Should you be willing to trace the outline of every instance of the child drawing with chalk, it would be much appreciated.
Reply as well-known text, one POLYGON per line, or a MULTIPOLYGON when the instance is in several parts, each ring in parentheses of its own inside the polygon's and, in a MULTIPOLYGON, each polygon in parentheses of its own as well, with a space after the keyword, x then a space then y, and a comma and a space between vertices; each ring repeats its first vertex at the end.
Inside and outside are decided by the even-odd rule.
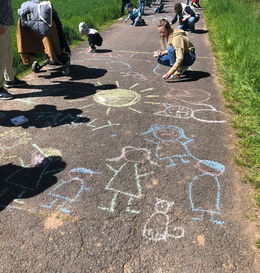
POLYGON ((79 29, 80 33, 87 36, 90 48, 89 47, 89 51, 92 53, 95 53, 96 51, 96 46, 101 46, 103 41, 103 39, 96 29, 93 29, 89 28, 85 22, 81 22, 79 25, 79 29))
POLYGON ((126 23, 130 18, 132 21, 132 25, 137 26, 141 26, 145 25, 145 23, 144 19, 142 19, 140 10, 133 7, 135 6, 131 3, 127 4, 128 15, 124 22, 126 23))

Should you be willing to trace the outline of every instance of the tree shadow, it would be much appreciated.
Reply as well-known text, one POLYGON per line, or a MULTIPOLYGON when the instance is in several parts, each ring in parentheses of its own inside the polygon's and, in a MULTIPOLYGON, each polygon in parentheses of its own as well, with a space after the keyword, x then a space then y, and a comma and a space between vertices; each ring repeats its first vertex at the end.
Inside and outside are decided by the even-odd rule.
POLYGON ((20 126, 24 128, 28 128, 33 126, 37 128, 41 128, 54 127, 71 124, 72 125, 80 124, 85 123, 90 121, 90 118, 78 116, 82 113, 82 110, 74 108, 62 110, 57 110, 56 106, 50 105, 46 105, 37 105, 33 109, 26 111, 15 110, 7 111, 1 111, 1 113, 4 118, 0 119, 0 126, 9 127, 13 127, 15 126, 10 120, 15 117, 21 116, 25 116, 29 121, 25 123, 20 125, 20 126))
POLYGON ((34 166, 30 167, 23 167, 15 165, 11 163, 6 165, 0 166, 0 211, 4 210, 10 203, 17 199, 29 198, 37 195, 43 192, 53 185, 57 182, 56 174, 65 169, 66 163, 58 156, 51 156, 49 157, 42 157, 42 161, 34 166))
POLYGON ((86 97, 94 94, 99 90, 109 89, 113 89, 117 88, 117 86, 113 84, 108 84, 97 86, 93 84, 89 83, 75 82, 70 81, 66 82, 62 81, 54 81, 53 84, 49 85, 32 85, 25 87, 24 88, 24 89, 29 88, 37 91, 33 92, 20 94, 15 95, 15 99, 16 99, 32 98, 54 96, 52 97, 59 96, 64 96, 64 99, 76 99, 86 97), (43 91, 39 91, 40 88, 43 91))

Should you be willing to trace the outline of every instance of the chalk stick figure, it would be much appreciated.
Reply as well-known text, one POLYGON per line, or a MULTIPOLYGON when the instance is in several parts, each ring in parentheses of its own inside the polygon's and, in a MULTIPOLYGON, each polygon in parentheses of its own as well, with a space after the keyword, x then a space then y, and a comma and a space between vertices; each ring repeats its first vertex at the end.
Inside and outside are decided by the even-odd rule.
POLYGON ((67 208, 65 207, 72 203, 76 202, 82 193, 91 189, 87 187, 86 186, 85 180, 87 180, 94 175, 97 175, 102 173, 92 171, 92 170, 84 168, 74 168, 76 169, 72 169, 69 173, 69 178, 71 179, 65 180, 60 180, 58 184, 52 188, 50 192, 47 194, 55 199, 52 202, 47 205, 41 206, 47 208, 52 208, 56 203, 61 202, 61 205, 59 205, 59 210, 64 213, 70 213, 71 211, 67 208), (85 179, 79 178, 78 176, 81 175, 85 175, 85 179), (73 176, 76 175, 75 177, 73 176))
POLYGON ((220 202, 221 192, 220 194, 221 187, 219 179, 219 176, 222 175, 225 170, 225 166, 219 163, 213 161, 205 160, 199 160, 196 166, 202 173, 194 177, 189 184, 189 199, 192 211, 200 214, 200 217, 192 218, 193 220, 197 220, 202 221, 205 214, 210 215, 210 221, 216 224, 223 224, 224 222, 215 219, 216 215, 220 215, 220 202))
POLYGON ((123 195, 128 198, 128 202, 126 206, 126 211, 132 213, 137 213, 138 215, 139 211, 132 209, 131 206, 134 200, 140 199, 142 195, 142 188, 141 181, 144 177, 149 175, 154 172, 146 173, 140 173, 139 171, 140 167, 138 166, 145 164, 148 160, 150 164, 155 164, 150 160, 150 156, 151 152, 147 149, 143 148, 138 148, 130 146, 127 146, 122 149, 122 155, 116 158, 108 159, 108 161, 123 161, 123 164, 120 165, 118 169, 116 169, 111 166, 107 164, 105 165, 114 173, 108 182, 105 189, 114 193, 112 200, 109 207, 98 207, 101 209, 110 212, 114 212, 118 195, 123 195))
POLYGON ((176 159, 179 159, 183 163, 189 163, 192 156, 189 151, 187 144, 194 140, 189 138, 185 134, 183 129, 177 126, 156 124, 152 126, 145 132, 140 135, 146 135, 151 134, 154 138, 153 140, 147 139, 145 140, 150 142, 156 146, 156 156, 158 160, 163 161, 168 161, 168 164, 164 165, 167 167, 172 167, 177 165, 176 159))
POLYGON ((184 236, 184 229, 181 227, 176 227, 172 230, 175 232, 176 230, 177 234, 176 235, 172 234, 169 234, 168 230, 169 222, 169 217, 167 214, 172 206, 174 205, 174 202, 170 202, 156 198, 155 211, 149 218, 143 229, 143 236, 148 239, 154 241, 162 241, 160 240, 166 241, 169 237, 172 238, 176 239, 180 238, 184 236))

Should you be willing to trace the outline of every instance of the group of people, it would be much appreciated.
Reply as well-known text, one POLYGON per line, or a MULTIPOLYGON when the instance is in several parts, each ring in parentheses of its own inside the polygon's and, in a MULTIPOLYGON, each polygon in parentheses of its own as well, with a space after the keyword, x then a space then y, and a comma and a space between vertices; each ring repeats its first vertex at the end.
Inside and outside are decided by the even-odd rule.
MULTIPOLYGON (((169 71, 163 76, 164 79, 175 78, 179 78, 194 62, 196 58, 194 45, 190 41, 185 31, 194 31, 195 29, 194 25, 199 20, 199 16, 197 15, 192 7, 188 5, 190 0, 188 0, 186 4, 177 2, 174 8, 175 16, 171 23, 165 19, 158 20, 158 30, 161 40, 162 50, 155 51, 153 56, 157 58, 159 63, 170 67, 169 71), (170 26, 178 21, 179 21, 178 29, 174 30, 170 26)), ((11 0, 7 0, 5 1, 0 1, 0 100, 12 99, 13 97, 7 90, 7 89, 26 85, 26 82, 17 78, 13 68, 13 57, 11 35, 11 30, 14 23, 12 11, 11 0)), ((151 1, 138 0, 139 6, 137 10, 129 0, 122 0, 121 14, 122 16, 126 5, 129 14, 125 20, 126 23, 130 18, 133 25, 138 26, 145 24, 144 19, 142 22, 142 15, 144 12, 144 5, 151 6, 151 1)), ((79 25, 79 31, 87 36, 89 43, 91 52, 96 52, 96 46, 101 46, 103 41, 102 37, 97 30, 89 28, 85 22, 81 22, 79 25)), ((157 0, 156 4, 161 5, 163 4, 163 0, 157 0)), ((199 4, 199 0, 193 1, 199 4)))
MULTIPOLYGON (((159 63, 170 67, 169 71, 162 77, 165 79, 179 79, 184 72, 194 63, 196 58, 194 45, 191 42, 187 36, 185 31, 194 32, 195 30, 195 25, 199 20, 199 14, 195 12, 194 7, 200 8, 200 0, 187 0, 187 3, 176 3, 174 7, 175 15, 171 23, 165 19, 158 20, 158 29, 161 39, 162 50, 158 50, 154 52, 153 56, 158 59, 159 63), (176 30, 172 30, 171 24, 175 24, 178 20, 179 24, 176 30)), ((139 7, 137 10, 130 2, 130 0, 122 0, 121 16, 126 5, 129 14, 124 22, 127 22, 130 18, 132 21, 132 25, 140 27, 145 4, 150 7, 152 1, 138 0, 139 7)), ((163 0, 157 0, 155 4, 158 5, 157 10, 161 7, 163 8, 163 0)))

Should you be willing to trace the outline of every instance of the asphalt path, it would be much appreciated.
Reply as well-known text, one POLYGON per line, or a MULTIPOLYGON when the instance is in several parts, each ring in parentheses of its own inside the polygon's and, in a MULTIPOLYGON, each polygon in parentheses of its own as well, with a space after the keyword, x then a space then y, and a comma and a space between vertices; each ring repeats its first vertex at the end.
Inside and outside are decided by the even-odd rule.
POLYGON ((159 37, 156 26, 159 18, 173 18, 173 2, 165 2, 167 13, 158 15, 152 13, 153 9, 145 8, 147 26, 135 27, 120 21, 102 33, 104 43, 97 53, 87 53, 88 43, 84 42, 72 52, 71 76, 61 78, 60 67, 47 66, 38 74, 33 73, 25 77, 29 84, 27 88, 13 90, 15 100, 1 103, 0 122, 0 203, 0 273, 31 273, 183 273, 258 272, 253 266, 255 256, 249 242, 249 237, 241 222, 240 210, 243 205, 239 199, 237 185, 239 176, 233 163, 233 134, 230 128, 229 118, 216 81, 216 70, 203 15, 196 26, 197 33, 188 34, 196 48, 197 59, 186 77, 177 82, 167 82, 161 78, 168 68, 160 66, 152 56, 152 52, 160 48, 159 37), (26 116, 30 121, 20 126, 14 126, 9 119, 21 115, 26 116))

